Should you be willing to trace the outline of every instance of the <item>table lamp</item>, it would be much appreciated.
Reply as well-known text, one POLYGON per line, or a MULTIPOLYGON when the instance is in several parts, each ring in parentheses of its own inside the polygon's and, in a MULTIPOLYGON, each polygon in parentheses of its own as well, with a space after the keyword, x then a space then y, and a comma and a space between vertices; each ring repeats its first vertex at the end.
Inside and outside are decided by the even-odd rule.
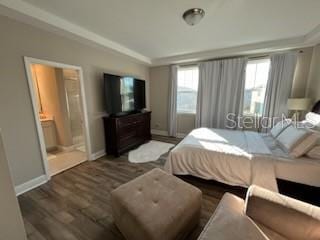
POLYGON ((299 121, 300 119, 300 113, 301 111, 305 111, 309 109, 311 104, 311 99, 309 98, 289 98, 288 101, 287 106, 288 104, 288 110, 290 110, 294 111, 294 116, 293 114, 292 118, 294 121, 299 121))

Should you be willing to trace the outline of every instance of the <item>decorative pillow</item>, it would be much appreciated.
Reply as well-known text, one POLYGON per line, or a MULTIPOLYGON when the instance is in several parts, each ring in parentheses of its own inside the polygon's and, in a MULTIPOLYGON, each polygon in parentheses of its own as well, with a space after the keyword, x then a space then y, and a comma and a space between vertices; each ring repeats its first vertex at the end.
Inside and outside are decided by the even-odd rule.
POLYGON ((286 119, 282 121, 280 121, 272 128, 270 132, 273 137, 275 138, 284 130, 289 126, 291 125, 291 120, 287 119, 286 119))
POLYGON ((290 156, 295 157, 300 157, 305 154, 313 148, 317 143, 319 139, 319 134, 317 133, 312 133, 311 131, 311 133, 300 139, 294 146, 290 152, 290 156))
POLYGON ((311 112, 307 113, 305 117, 306 121, 312 124, 317 127, 320 127, 320 114, 314 113, 315 112, 311 112))
POLYGON ((318 159, 320 159, 320 145, 317 145, 313 147, 306 155, 311 158, 318 159))
POLYGON ((295 122, 291 124, 297 128, 302 128, 313 129, 315 126, 311 123, 306 120, 302 120, 304 121, 295 122))
POLYGON ((289 153, 293 148, 302 138, 307 137, 305 136, 312 133, 310 132, 303 128, 304 129, 295 128, 294 126, 290 125, 276 138, 280 145, 284 147, 289 153))

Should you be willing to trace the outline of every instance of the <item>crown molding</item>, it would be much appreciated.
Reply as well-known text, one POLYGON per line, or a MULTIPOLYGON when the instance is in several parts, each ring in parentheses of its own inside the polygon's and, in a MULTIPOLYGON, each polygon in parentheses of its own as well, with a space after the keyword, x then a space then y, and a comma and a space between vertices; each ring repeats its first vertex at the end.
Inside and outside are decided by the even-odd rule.
POLYGON ((48 31, 54 32, 87 44, 114 51, 120 54, 125 55, 145 65, 152 66, 158 66, 172 64, 177 64, 200 61, 217 58, 232 56, 237 56, 266 53, 314 46, 320 43, 320 24, 311 31, 305 35, 291 38, 243 45, 234 47, 224 48, 184 54, 152 59, 126 47, 122 45, 101 36, 73 23, 21 0, 0 0, 0 14, 4 15, 17 20, 28 23, 34 26, 42 28, 48 31))
POLYGON ((24 2, 20 0, 0 0, 0 14, 4 15, 8 17, 16 19, 16 20, 26 22, 30 24, 47 30, 56 32, 68 37, 79 40, 82 42, 87 42, 107 48, 137 60, 142 63, 147 65, 151 64, 151 59, 143 55, 124 46, 99 35, 88 30, 82 27, 46 11, 36 7, 28 3, 24 2))
POLYGON ((159 66, 171 64, 180 64, 184 63, 201 61, 211 59, 224 57, 235 56, 241 56, 258 54, 289 50, 294 49, 314 46, 320 42, 320 27, 318 28, 319 32, 316 31, 309 36, 303 36, 285 39, 270 41, 263 42, 232 47, 220 49, 199 52, 187 54, 177 55, 174 56, 155 59, 152 60, 152 66, 159 66))
POLYGON ((318 25, 311 31, 305 35, 305 37, 304 41, 307 43, 311 44, 316 45, 320 43, 320 24, 318 25))

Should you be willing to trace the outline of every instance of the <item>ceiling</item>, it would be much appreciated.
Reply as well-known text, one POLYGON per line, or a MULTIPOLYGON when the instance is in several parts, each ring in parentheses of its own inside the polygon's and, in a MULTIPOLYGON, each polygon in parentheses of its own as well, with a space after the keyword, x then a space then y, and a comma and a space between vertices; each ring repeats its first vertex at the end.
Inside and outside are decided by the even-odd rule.
POLYGON ((146 60, 150 63, 163 60, 173 61, 173 59, 188 60, 194 56, 208 52, 218 51, 236 47, 247 46, 264 48, 261 43, 268 47, 268 44, 273 46, 279 44, 284 46, 286 41, 290 43, 303 44, 306 40, 305 36, 315 31, 320 23, 320 0, 186 0, 92 0, 88 1, 70 0, 0 0, 0 2, 16 2, 16 9, 19 4, 24 4, 24 10, 27 5, 31 9, 28 14, 38 11, 55 17, 56 21, 61 19, 75 27, 86 30, 99 39, 105 39, 112 49, 112 43, 121 50, 134 57, 146 60), (193 7, 199 7, 204 9, 206 14, 203 20, 196 26, 188 26, 181 17, 184 11, 193 7))

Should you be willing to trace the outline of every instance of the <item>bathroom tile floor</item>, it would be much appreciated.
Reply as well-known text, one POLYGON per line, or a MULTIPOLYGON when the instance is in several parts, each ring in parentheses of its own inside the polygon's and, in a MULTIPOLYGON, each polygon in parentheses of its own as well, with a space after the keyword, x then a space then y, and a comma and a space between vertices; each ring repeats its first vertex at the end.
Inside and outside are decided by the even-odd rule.
POLYGON ((72 150, 74 151, 66 152, 60 152, 54 153, 55 157, 49 157, 48 160, 50 175, 52 176, 62 172, 68 169, 76 166, 86 161, 87 161, 87 156, 85 152, 77 150, 72 150))
POLYGON ((76 148, 76 149, 83 152, 87 152, 86 151, 85 145, 82 145, 76 148))

